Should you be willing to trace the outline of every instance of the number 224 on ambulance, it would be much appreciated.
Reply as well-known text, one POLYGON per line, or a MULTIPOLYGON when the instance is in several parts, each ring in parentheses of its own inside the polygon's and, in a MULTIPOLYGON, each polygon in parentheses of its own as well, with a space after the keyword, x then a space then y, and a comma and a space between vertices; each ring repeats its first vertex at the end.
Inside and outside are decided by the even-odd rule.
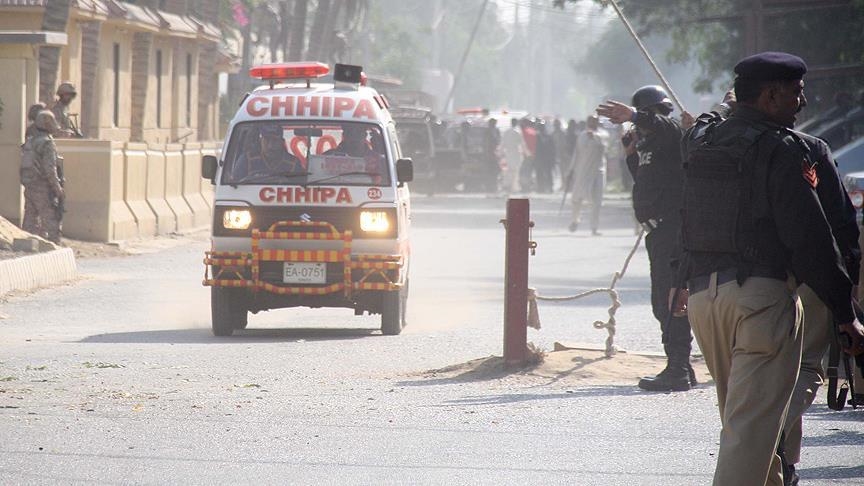
POLYGON ((345 307, 354 309, 357 316, 365 313, 380 314, 382 334, 399 334, 405 324, 410 256, 410 196, 407 184, 413 178, 412 160, 403 158, 386 98, 367 86, 361 67, 336 64, 331 82, 318 82, 329 73, 329 67, 323 63, 305 62, 256 66, 249 74, 267 83, 247 95, 231 122, 221 157, 204 156, 201 174, 216 186, 211 250, 205 253, 205 285, 211 287, 212 330, 216 336, 227 336, 247 326, 249 313, 288 307, 345 307))

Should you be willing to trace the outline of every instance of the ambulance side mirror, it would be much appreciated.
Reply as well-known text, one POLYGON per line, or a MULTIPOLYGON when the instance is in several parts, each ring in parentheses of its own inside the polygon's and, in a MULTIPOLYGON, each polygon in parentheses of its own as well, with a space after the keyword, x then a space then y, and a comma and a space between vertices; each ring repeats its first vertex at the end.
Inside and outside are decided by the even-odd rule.
POLYGON ((209 179, 211 182, 211 184, 215 184, 215 178, 217 170, 218 164, 217 158, 212 155, 204 155, 202 158, 202 178, 209 179))
POLYGON ((398 159, 396 164, 397 180, 399 184, 410 182, 413 180, 413 163, 412 159, 408 158, 404 158, 402 159, 398 159))

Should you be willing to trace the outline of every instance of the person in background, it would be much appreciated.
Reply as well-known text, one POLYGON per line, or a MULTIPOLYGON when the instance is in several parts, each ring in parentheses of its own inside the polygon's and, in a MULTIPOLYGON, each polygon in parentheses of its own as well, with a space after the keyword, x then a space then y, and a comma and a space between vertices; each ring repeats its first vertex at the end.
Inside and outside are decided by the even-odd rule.
POLYGON ((58 126, 57 131, 54 136, 58 138, 82 138, 83 136, 69 112, 69 106, 73 100, 77 97, 77 92, 74 85, 70 82, 66 81, 59 85, 56 93, 58 98, 50 108, 55 117, 58 126))
POLYGON ((553 172, 556 161, 556 149, 554 140, 544 120, 540 119, 537 122, 537 141, 535 155, 535 168, 537 183, 537 191, 543 193, 551 193, 553 189, 553 172))
POLYGON ((62 208, 65 195, 58 169, 58 157, 55 143, 52 134, 56 132, 57 126, 53 113, 48 110, 41 110, 36 116, 33 124, 35 130, 22 147, 20 174, 21 182, 24 187, 25 210, 21 228, 28 232, 45 238, 55 243, 60 243, 62 214, 62 208))
POLYGON ((579 134, 576 151, 569 168, 567 179, 571 182, 572 212, 572 218, 568 230, 575 232, 581 220, 581 209, 584 200, 588 200, 592 203, 591 223, 591 230, 593 235, 599 235, 599 217, 605 184, 606 166, 605 154, 606 148, 606 142, 604 134, 600 134, 599 121, 596 116, 591 116, 587 119, 586 130, 579 134))
POLYGON ((520 168, 519 179, 520 186, 523 192, 531 191, 534 187, 535 158, 537 146, 537 133, 530 119, 526 117, 520 120, 520 128, 523 139, 523 161, 520 168))
POLYGON ((483 187, 486 192, 493 193, 497 191, 497 184, 500 167, 499 147, 501 143, 501 134, 497 127, 497 120, 489 117, 484 137, 483 163, 484 161, 483 187))
POLYGON ((501 146, 506 163, 507 168, 503 186, 504 191, 511 193, 518 192, 520 188, 519 183, 519 173, 521 169, 523 154, 523 145, 522 136, 518 129, 518 120, 515 118, 511 118, 511 127, 502 134, 501 146))
POLYGON ((650 391, 686 391, 697 383, 689 360, 692 338, 689 322, 686 316, 670 316, 668 299, 674 278, 672 262, 680 256, 679 234, 681 225, 681 202, 683 191, 683 168, 681 146, 683 132, 678 121, 672 117, 673 107, 666 91, 660 86, 648 85, 635 91, 630 105, 613 100, 598 106, 597 113, 608 118, 614 124, 633 123, 636 131, 626 134, 622 140, 628 153, 627 166, 634 178, 633 205, 635 216, 646 232, 645 242, 650 264, 652 310, 661 327, 662 342, 667 359, 667 367, 655 377, 646 377, 639 381, 638 387, 650 391))

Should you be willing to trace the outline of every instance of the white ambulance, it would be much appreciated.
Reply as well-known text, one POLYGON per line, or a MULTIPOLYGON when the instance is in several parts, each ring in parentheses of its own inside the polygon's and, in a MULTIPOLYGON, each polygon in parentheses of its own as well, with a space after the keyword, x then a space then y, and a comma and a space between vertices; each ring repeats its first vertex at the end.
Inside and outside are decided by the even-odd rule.
POLYGON ((381 331, 387 335, 399 334, 404 326, 408 290, 410 207, 408 183, 413 177, 412 161, 403 158, 386 98, 367 86, 360 66, 336 65, 332 82, 312 82, 330 72, 326 64, 304 62, 256 66, 249 75, 269 83, 247 94, 230 124, 221 157, 205 156, 201 174, 216 186, 211 251, 206 252, 204 285, 211 287, 212 330, 216 336, 228 336, 247 325, 248 313, 287 307, 345 307, 354 309, 356 316, 364 313, 381 314, 381 331))

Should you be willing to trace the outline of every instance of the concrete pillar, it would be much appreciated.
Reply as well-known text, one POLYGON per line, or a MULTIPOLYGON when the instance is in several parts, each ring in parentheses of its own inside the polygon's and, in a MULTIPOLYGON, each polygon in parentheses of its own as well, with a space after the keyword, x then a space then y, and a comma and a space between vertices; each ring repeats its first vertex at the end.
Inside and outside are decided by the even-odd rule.
POLYGON ((174 215, 176 223, 175 231, 186 231, 192 229, 194 221, 192 208, 188 205, 183 197, 183 172, 184 172, 182 144, 166 144, 165 149, 165 196, 166 202, 174 215))
POLYGON ((0 44, 0 99, 3 103, 3 112, 0 118, 0 179, 0 215, 19 226, 23 215, 23 200, 19 174, 20 160, 20 147, 23 142, 26 125, 27 108, 38 100, 38 61, 33 47, 26 44, 0 44))
POLYGON ((83 21, 78 23, 81 31, 82 43, 80 100, 81 106, 81 116, 79 122, 79 128, 86 137, 93 137, 98 129, 98 107, 100 102, 97 92, 97 84, 99 61, 99 41, 101 21, 83 21))
POLYGON ((175 232, 177 228, 177 222, 174 213, 166 200, 166 166, 164 146, 153 144, 148 144, 147 155, 146 198, 147 203, 157 218, 157 234, 163 235, 175 232))
POLYGON ((124 168, 124 201, 136 220, 139 237, 151 237, 157 235, 157 220, 156 215, 147 203, 147 167, 148 163, 147 150, 147 145, 142 143, 126 143, 124 150, 125 163, 124 168))
POLYGON ((193 228, 202 228, 207 227, 210 223, 212 215, 210 206, 202 193, 202 188, 203 184, 210 185, 210 181, 206 180, 201 177, 201 162, 202 156, 200 143, 186 143, 183 149, 183 198, 193 211, 193 228))
POLYGON ((153 37, 152 33, 136 32, 133 36, 132 49, 131 112, 131 126, 130 141, 140 142, 144 140, 143 128, 147 104, 148 83, 150 72, 150 59, 153 37))
POLYGON ((199 50, 198 75, 198 128, 197 132, 199 141, 213 140, 218 137, 217 128, 212 121, 215 116, 215 110, 218 105, 218 95, 217 74, 214 67, 216 61, 217 47, 215 43, 207 43, 199 50))
POLYGON ((81 139, 57 139, 57 151, 65 158, 66 190, 66 211, 63 221, 63 232, 65 236, 75 239, 101 242, 130 239, 138 236, 137 224, 133 215, 124 201, 124 162, 123 144, 119 142, 81 139))

